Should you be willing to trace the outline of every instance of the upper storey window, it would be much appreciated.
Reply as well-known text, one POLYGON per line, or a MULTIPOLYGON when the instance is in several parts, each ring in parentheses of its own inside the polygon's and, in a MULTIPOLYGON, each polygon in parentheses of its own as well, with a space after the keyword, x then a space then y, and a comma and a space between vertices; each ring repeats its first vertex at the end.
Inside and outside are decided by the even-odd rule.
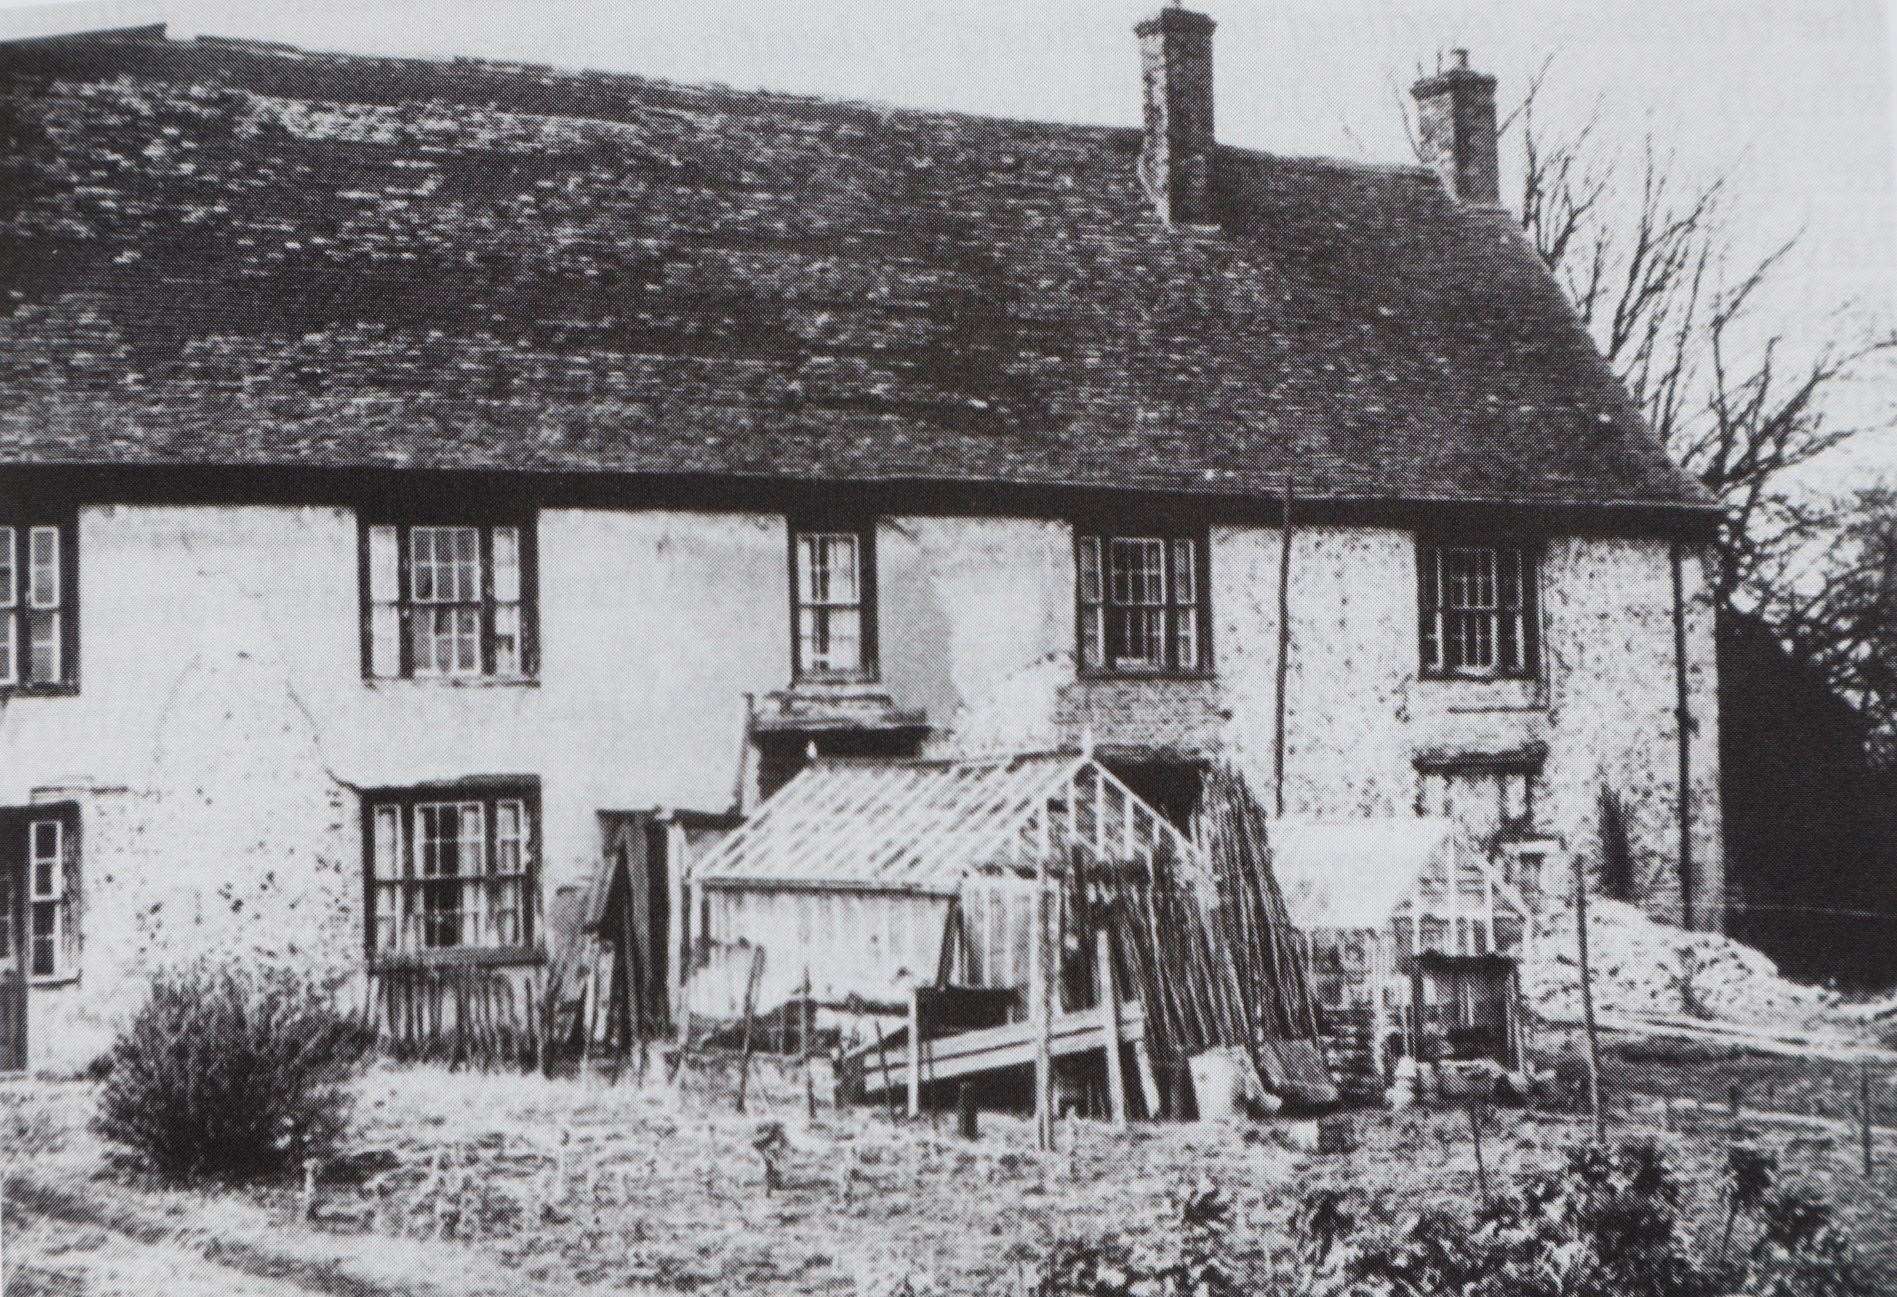
POLYGON ((1424 541, 1418 545, 1421 667, 1425 676, 1490 678, 1529 677, 1537 672, 1539 659, 1537 550, 1521 544, 1476 544, 1424 541))
POLYGON ((1076 537, 1079 660, 1083 670, 1135 674, 1203 672, 1209 666, 1205 585, 1205 541, 1202 535, 1083 532, 1076 537))
POLYGON ((362 637, 365 674, 372 678, 429 678, 449 680, 526 679, 535 675, 534 536, 531 520, 482 521, 457 519, 367 523, 362 532, 364 607, 362 637))
POLYGON ((0 521, 0 692, 69 689, 77 682, 77 648, 75 608, 76 560, 72 524, 45 520, 0 521))
POLYGON ((870 680, 876 675, 874 529, 869 525, 827 526, 793 526, 791 533, 792 592, 794 608, 794 675, 799 681, 870 680))

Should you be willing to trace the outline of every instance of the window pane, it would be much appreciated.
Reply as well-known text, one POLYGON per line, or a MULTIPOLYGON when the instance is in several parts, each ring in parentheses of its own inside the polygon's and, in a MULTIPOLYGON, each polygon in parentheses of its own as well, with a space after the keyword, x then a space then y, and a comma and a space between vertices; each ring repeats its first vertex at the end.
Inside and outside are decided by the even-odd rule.
POLYGON ((1519 549, 1507 549, 1498 554, 1499 580, 1499 606, 1506 609, 1521 608, 1521 587, 1522 554, 1519 549))
POLYGON ((1110 545, 1111 563, 1110 585, 1113 603, 1125 605, 1156 605, 1165 603, 1165 546, 1162 540, 1150 538, 1114 538, 1110 545))
POLYGON ((1094 668, 1102 667, 1105 659, 1104 638, 1104 611, 1097 603, 1083 608, 1081 615, 1081 637, 1083 665, 1094 668))
POLYGON ((10 612, 0 612, 0 685, 16 683, 18 662, 17 653, 18 617, 10 612))
POLYGON ((11 527, 0 527, 0 608, 11 608, 16 600, 17 585, 16 572, 17 567, 15 530, 11 527))
POLYGON ((402 875, 399 808, 392 806, 380 806, 374 810, 372 834, 375 864, 374 876, 381 880, 398 880, 402 875))
POLYGON ((820 602, 827 591, 827 578, 824 568, 824 559, 819 538, 813 535, 799 537, 799 581, 798 598, 800 603, 807 604, 820 602))
POLYGON ((57 975, 57 956, 59 944, 59 918, 60 908, 58 902, 35 902, 30 907, 31 941, 31 975, 44 977, 57 975))
POLYGON ((16 938, 14 924, 16 898, 12 871, 0 871, 0 962, 12 962, 16 938))
POLYGON ((1101 555, 1100 540, 1096 537, 1085 537, 1080 543, 1078 551, 1079 561, 1079 588, 1080 598, 1083 603, 1096 604, 1102 602, 1103 596, 1101 581, 1101 555))
POLYGON ((517 602, 521 596, 518 528, 512 527, 495 527, 493 534, 494 596, 496 600, 505 603, 517 602))
POLYGON ((1174 568, 1173 574, 1175 593, 1174 602, 1180 605, 1191 605, 1197 603, 1196 586, 1195 548, 1190 540, 1178 539, 1173 542, 1174 568))
POLYGON ((56 611, 32 611, 27 614, 29 646, 28 657, 28 678, 35 683, 58 683, 61 677, 60 613, 56 611))
POLYGON ((1187 608, 1174 612, 1177 666, 1181 669, 1194 669, 1198 667, 1197 618, 1195 610, 1187 608))
POLYGON ((369 598, 374 602, 392 603, 399 598, 398 530, 392 526, 371 526, 368 531, 369 598))
POLYGON ((523 804, 516 801, 501 801, 496 807, 496 838, 495 869, 497 873, 510 874, 521 872, 525 847, 523 804))
POLYGON ((480 651, 480 616, 478 608, 457 608, 454 613, 455 670, 456 674, 476 674, 481 670, 480 651))
POLYGON ((830 578, 830 601, 837 604, 856 604, 859 600, 858 569, 858 541, 854 535, 830 535, 824 541, 830 578))
POLYGON ((501 604, 494 609, 494 633, 495 673, 501 675, 520 674, 521 668, 519 627, 520 623, 520 610, 518 604, 501 604))
POLYGON ((1497 663, 1503 670, 1520 671, 1525 667, 1522 653, 1521 616, 1520 611, 1502 611, 1497 618, 1498 650, 1497 663))
POLYGON ((818 670, 841 672, 858 670, 861 664, 860 613, 854 609, 829 608, 808 610, 814 619, 815 634, 811 638, 812 653, 807 663, 818 670))
POLYGON ((34 527, 30 534, 30 603, 33 608, 55 608, 60 604, 59 530, 53 527, 34 527))
POLYGON ((393 677, 400 673, 399 650, 399 607, 392 603, 376 604, 371 607, 371 674, 380 677, 393 677))
POLYGON ((1440 580, 1441 549, 1435 546, 1428 546, 1421 553, 1419 564, 1419 608, 1422 664, 1425 670, 1439 670, 1443 668, 1440 580))

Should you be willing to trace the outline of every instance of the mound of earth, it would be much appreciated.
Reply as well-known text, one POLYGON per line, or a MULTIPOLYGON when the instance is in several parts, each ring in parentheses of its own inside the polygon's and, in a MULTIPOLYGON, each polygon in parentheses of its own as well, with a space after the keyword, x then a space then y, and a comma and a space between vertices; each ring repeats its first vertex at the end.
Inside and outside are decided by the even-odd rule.
MULTIPOLYGON (((1784 978, 1770 957, 1750 946, 1720 934, 1690 931, 1659 921, 1632 905, 1604 899, 1590 903, 1589 937, 1595 1007, 1605 1013, 1682 1015, 1779 1028, 1805 1029, 1835 1016, 1842 998, 1834 991, 1784 978)), ((1574 914, 1570 911, 1546 924, 1535 938, 1534 957, 1522 969, 1524 998, 1543 1017, 1577 1020, 1581 1012, 1574 914)))

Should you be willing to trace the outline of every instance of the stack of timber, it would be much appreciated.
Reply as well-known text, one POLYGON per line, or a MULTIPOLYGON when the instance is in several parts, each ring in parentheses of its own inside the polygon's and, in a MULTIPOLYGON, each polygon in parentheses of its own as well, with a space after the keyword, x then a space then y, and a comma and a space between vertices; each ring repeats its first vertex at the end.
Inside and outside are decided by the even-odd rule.
POLYGON ((1198 840, 1215 873, 1209 885, 1189 877, 1160 857, 1147 877, 1125 872, 1074 877, 1087 916, 1111 932, 1117 979, 1146 1005, 1147 1034, 1158 1068, 1166 1078, 1170 1115, 1183 1116, 1189 1059, 1214 1047, 1239 1047, 1253 1060, 1264 1088, 1295 1104, 1326 1107, 1341 1098, 1321 1053, 1315 1001, 1301 937, 1292 926, 1271 870, 1264 813, 1235 772, 1215 769, 1204 784, 1198 840))
POLYGON ((1381 1043, 1377 1040, 1374 1010, 1367 1006, 1324 1008, 1319 1009, 1320 1040, 1330 1072, 1344 1098, 1353 1103, 1376 1103, 1381 1101, 1384 1089, 1380 1057, 1381 1043))
POLYGON ((543 996, 535 976, 517 983, 503 971, 475 966, 441 966, 417 963, 384 965, 372 973, 363 1007, 362 1026, 379 1048, 398 1061, 444 1063, 453 1068, 467 1067, 482 1070, 531 1068, 537 1064, 543 1044, 543 996))

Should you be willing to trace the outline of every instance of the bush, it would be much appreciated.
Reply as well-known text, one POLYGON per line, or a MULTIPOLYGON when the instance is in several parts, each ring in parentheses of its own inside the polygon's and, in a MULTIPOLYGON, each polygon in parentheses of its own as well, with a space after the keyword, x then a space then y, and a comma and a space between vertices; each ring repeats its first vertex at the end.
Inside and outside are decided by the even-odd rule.
POLYGON ((1724 1219, 1718 1254, 1700 1256, 1683 1213, 1680 1186, 1662 1150, 1648 1141, 1614 1147, 1586 1146, 1573 1149, 1560 1169, 1526 1177, 1466 1219, 1446 1211, 1424 1211, 1405 1221, 1371 1221, 1360 1208, 1331 1191, 1317 1191, 1295 1221, 1303 1273, 1290 1291, 1351 1297, 1429 1297, 1450 1291, 1504 1297, 1863 1297, 1877 1291, 1823 1201, 1803 1188, 1779 1189, 1775 1160, 1743 1145, 1731 1150, 1722 1188, 1724 1219), (1755 1221, 1757 1238, 1740 1256, 1727 1256, 1736 1219, 1755 1221))
POLYGON ((266 1176, 328 1152, 346 1124, 350 1099, 348 1084, 367 1053, 361 1029, 317 985, 286 971, 262 972, 203 964, 159 975, 139 1011, 113 1047, 95 1128, 103 1137, 127 1147, 144 1168, 174 1182, 208 1177, 238 1181, 266 1176))

